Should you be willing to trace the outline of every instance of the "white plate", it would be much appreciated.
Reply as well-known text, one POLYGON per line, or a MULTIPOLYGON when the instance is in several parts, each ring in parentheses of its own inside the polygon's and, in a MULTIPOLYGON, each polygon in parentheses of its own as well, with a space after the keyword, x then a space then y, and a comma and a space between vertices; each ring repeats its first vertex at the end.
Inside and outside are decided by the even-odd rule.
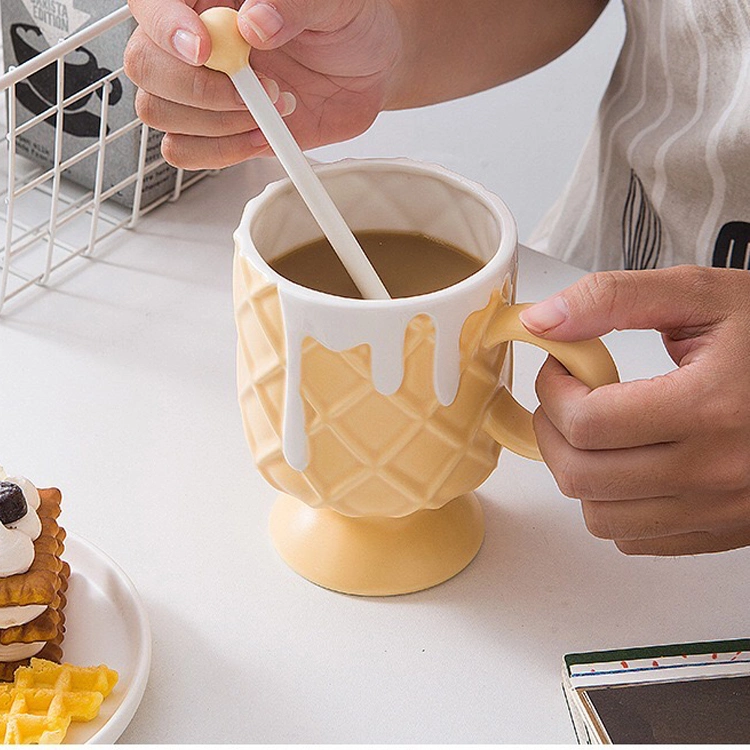
POLYGON ((133 584, 117 564, 91 543, 72 533, 67 534, 63 557, 71 566, 66 609, 66 633, 63 642, 63 661, 82 666, 105 664, 119 673, 119 680, 115 688, 102 704, 99 716, 91 722, 72 722, 64 742, 75 744, 92 743, 111 744, 121 735, 130 722, 142 698, 148 678, 151 658, 151 634, 146 611, 133 584))

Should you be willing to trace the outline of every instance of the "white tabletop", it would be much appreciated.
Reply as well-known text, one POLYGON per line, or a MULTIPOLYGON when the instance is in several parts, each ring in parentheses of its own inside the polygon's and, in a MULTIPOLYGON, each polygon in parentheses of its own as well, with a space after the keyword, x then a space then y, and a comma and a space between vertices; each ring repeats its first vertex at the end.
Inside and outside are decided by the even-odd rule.
MULTIPOLYGON (((545 466, 503 452, 498 469, 479 491, 488 523, 485 543, 475 561, 456 578, 429 591, 388 599, 355 598, 326 591, 299 578, 279 560, 268 539, 267 523, 274 492, 256 472, 243 436, 235 393, 235 335, 231 301, 231 235, 243 205, 278 168, 268 161, 238 167, 206 180, 144 219, 136 232, 122 232, 48 289, 12 301, 0 319, 2 349, 0 463, 42 485, 63 489, 64 526, 101 547, 129 573, 148 607, 153 631, 153 664, 143 703, 122 739, 129 742, 573 742, 574 737, 560 687, 561 656, 570 651, 745 636, 750 584, 750 550, 678 559, 629 558, 585 531, 578 503, 562 496, 545 466)), ((672 367, 656 334, 628 332, 607 337, 624 378, 651 376, 672 367)), ((538 299, 580 277, 581 272, 526 250, 521 255, 521 299, 538 299)), ((531 368, 542 360, 522 348, 517 375, 524 403, 532 404, 531 368)))

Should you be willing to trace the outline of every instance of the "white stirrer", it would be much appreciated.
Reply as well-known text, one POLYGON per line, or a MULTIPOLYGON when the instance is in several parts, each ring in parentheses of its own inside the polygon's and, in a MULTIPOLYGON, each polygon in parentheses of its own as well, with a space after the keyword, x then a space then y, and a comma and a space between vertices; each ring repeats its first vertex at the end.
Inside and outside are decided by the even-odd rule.
POLYGON ((241 35, 237 27, 237 10, 225 7, 213 7, 199 15, 211 35, 212 53, 204 66, 227 73, 275 154, 362 295, 367 299, 386 299, 391 298, 372 265, 279 114, 249 63, 250 46, 241 35))

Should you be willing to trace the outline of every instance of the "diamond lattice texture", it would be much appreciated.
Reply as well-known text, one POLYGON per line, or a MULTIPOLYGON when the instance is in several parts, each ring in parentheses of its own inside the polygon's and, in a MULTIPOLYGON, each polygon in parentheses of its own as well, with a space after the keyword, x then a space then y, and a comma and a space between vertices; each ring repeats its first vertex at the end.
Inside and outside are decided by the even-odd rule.
POLYGON ((302 388, 310 463, 303 473, 292 469, 283 458, 282 443, 286 353, 280 302, 276 288, 237 253, 235 260, 235 305, 238 334, 238 391, 246 436, 260 472, 271 485, 315 507, 326 506, 348 516, 403 516, 423 508, 437 508, 461 494, 477 487, 496 466, 500 448, 481 427, 488 407, 498 388, 509 384, 502 368, 507 345, 487 349, 482 346, 485 331, 503 297, 497 290, 486 307, 467 318, 461 336, 461 380, 456 400, 447 408, 439 404, 433 388, 434 329, 429 317, 419 316, 410 321, 404 342, 404 380, 398 392, 388 397, 376 392, 370 377, 370 349, 365 344, 343 352, 333 352, 311 338, 305 340, 302 357, 302 388))

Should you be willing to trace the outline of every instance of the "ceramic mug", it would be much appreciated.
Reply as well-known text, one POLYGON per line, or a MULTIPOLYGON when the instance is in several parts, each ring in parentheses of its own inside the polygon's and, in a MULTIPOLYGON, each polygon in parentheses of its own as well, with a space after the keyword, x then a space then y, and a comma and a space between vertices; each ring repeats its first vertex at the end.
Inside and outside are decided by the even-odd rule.
POLYGON ((515 297, 518 242, 516 224, 508 207, 487 189, 441 167, 403 159, 365 159, 317 166, 315 170, 352 230, 380 230, 421 233, 458 247, 482 261, 482 268, 464 280, 433 293, 390 300, 358 300, 330 295, 297 285, 270 269, 268 262, 321 236, 321 232, 288 179, 273 183, 247 204, 235 236, 234 295, 238 342, 238 388, 245 433, 259 471, 281 494, 271 512, 271 536, 282 558, 301 575, 325 587, 354 594, 387 595, 424 589, 452 577, 476 555, 484 535, 483 514, 473 491, 495 470, 502 445, 528 458, 540 458, 529 413, 511 396, 512 369, 509 342, 516 339, 543 347, 592 388, 617 381, 617 370, 600 340, 561 344, 536 338, 520 324, 515 297))

